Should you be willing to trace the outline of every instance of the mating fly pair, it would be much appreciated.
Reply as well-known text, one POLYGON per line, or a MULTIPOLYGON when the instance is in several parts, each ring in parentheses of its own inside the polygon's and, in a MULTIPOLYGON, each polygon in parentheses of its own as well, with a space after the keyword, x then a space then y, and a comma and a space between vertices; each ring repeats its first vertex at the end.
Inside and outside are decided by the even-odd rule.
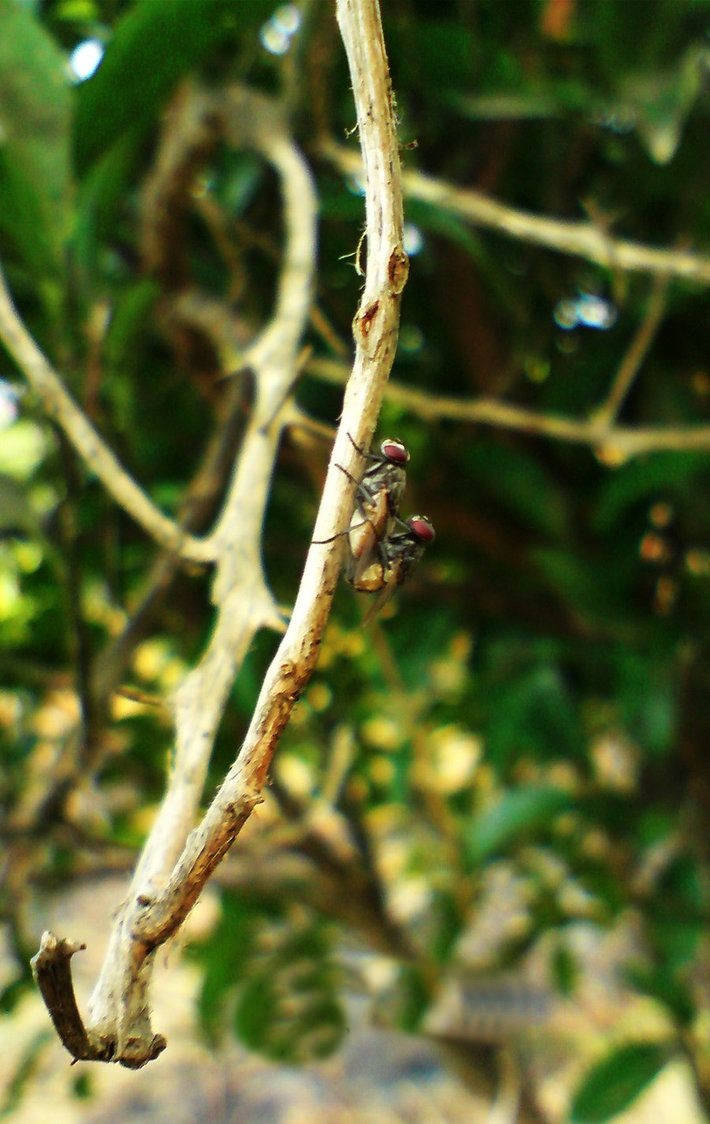
POLYGON ((399 440, 388 438, 382 442, 379 453, 366 453, 349 437, 357 452, 369 463, 356 488, 355 505, 349 529, 341 533, 348 536, 348 556, 345 569, 346 580, 358 591, 379 594, 371 612, 376 612, 406 578, 422 556, 427 543, 433 541, 435 534, 433 526, 425 516, 415 515, 404 521, 399 514, 399 506, 404 491, 409 453, 399 440))

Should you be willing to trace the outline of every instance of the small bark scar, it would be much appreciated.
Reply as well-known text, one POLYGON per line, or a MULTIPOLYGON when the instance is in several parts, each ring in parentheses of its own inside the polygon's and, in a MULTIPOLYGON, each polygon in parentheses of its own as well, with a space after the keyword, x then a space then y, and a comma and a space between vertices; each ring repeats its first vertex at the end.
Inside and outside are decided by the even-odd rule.
POLYGON ((381 301, 377 299, 358 311, 353 322, 353 332, 356 343, 361 346, 367 355, 372 355, 376 349, 379 341, 379 333, 375 329, 382 314, 381 309, 381 301))
POLYGON ((407 255, 401 246, 397 246, 392 251, 389 257, 387 270, 391 296, 397 296, 401 294, 407 282, 409 273, 409 260, 407 255))

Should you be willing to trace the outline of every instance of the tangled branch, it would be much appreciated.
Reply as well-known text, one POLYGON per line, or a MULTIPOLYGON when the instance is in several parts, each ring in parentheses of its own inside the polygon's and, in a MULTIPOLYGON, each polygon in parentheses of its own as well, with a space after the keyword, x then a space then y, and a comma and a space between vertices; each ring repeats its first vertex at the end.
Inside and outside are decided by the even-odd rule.
MULTIPOLYGON (((275 623, 273 605, 263 580, 257 547, 275 447, 283 420, 294 416, 287 397, 296 369, 296 350, 308 309, 313 251, 314 200, 302 161, 281 127, 263 134, 257 127, 247 139, 257 145, 278 171, 283 187, 287 248, 273 320, 249 352, 257 390, 254 408, 221 516, 208 540, 218 554, 214 596, 219 609, 214 634, 199 664, 178 691, 175 701, 177 746, 169 790, 132 881, 130 891, 115 920, 102 972, 90 1001, 85 1055, 137 1068, 156 1057, 166 1042, 151 1030, 148 991, 156 949, 176 931, 258 802, 280 734, 314 667, 341 563, 337 544, 311 545, 288 629, 266 675, 245 741, 200 824, 185 838, 200 795, 213 735, 238 661, 257 627, 275 623)), ((350 67, 367 178, 366 209, 368 252, 364 293, 353 326, 357 349, 313 537, 324 540, 348 521, 353 500, 353 483, 336 466, 358 471, 350 435, 359 445, 370 441, 396 348, 400 295, 406 281, 407 260, 402 247, 402 211, 398 155, 388 71, 377 0, 339 0, 338 17, 350 67)), ((34 967, 47 1004, 58 1001, 50 979, 53 947, 66 963, 75 948, 46 934, 34 967)), ((243 91, 228 97, 229 121, 253 119, 243 115, 243 91)), ((76 1026, 70 1033, 64 1021, 62 1034, 66 1046, 84 1039, 76 1026)), ((64 1011, 77 1009, 67 1000, 64 1011)))

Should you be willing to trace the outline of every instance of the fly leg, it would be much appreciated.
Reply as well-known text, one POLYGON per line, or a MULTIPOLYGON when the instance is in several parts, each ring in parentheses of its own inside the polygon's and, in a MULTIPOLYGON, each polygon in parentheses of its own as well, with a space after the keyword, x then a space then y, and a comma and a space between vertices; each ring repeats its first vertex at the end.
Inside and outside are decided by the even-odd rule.
MULTIPOLYGON (((312 544, 324 545, 336 540, 338 538, 350 533, 353 530, 358 529, 366 524, 371 522, 367 517, 361 523, 354 526, 350 526, 346 529, 336 533, 325 540, 311 540, 312 544)), ((344 473, 350 482, 356 485, 358 502, 362 503, 363 498, 360 494, 359 490, 361 485, 343 466, 336 464, 337 468, 344 473)), ((369 500, 370 496, 365 496, 365 500, 369 500)), ((373 525, 373 534, 375 529, 373 525)))
POLYGON ((336 533, 325 540, 311 540, 311 544, 316 545, 323 545, 328 544, 343 536, 368 524, 373 525, 369 519, 364 519, 362 522, 351 526, 344 530, 336 533))

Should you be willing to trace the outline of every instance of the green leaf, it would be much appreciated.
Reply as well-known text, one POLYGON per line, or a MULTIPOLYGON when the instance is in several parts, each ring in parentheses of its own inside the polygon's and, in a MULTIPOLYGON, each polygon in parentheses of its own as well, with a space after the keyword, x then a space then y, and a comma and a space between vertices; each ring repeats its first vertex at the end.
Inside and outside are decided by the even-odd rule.
POLYGON ((77 170, 83 175, 91 163, 112 146, 125 130, 150 123, 181 77, 198 65, 213 46, 224 36, 227 25, 225 19, 236 12, 229 0, 182 0, 178 3, 167 3, 163 0, 139 0, 117 23, 101 64, 93 76, 79 86, 74 126, 74 151, 77 170))
POLYGON ((674 859, 662 874, 658 882, 654 896, 653 907, 648 919, 649 931, 657 949, 670 971, 684 966, 696 955, 699 944, 707 928, 707 906, 701 871, 695 858, 682 853, 674 859))
POLYGON ((407 213, 409 221, 426 230, 442 235, 461 247, 476 261, 480 261, 486 254, 485 244, 479 235, 466 223, 456 215, 435 204, 418 200, 413 200, 408 203, 407 213))
POLYGON ((28 417, 21 417, 3 431, 0 443, 0 473, 8 476, 17 481, 29 481, 50 451, 51 443, 44 429, 28 417))
POLYGON ((0 472, 0 534, 23 532, 31 536, 39 535, 40 531, 39 521, 33 508, 25 486, 20 482, 10 476, 0 472))
POLYGON ((661 1044, 639 1042, 627 1044, 611 1052, 588 1072, 574 1095, 570 1117, 573 1124, 596 1124, 610 1119, 627 1108, 653 1080, 665 1065, 669 1056, 668 1048, 661 1044))
POLYGON ((260 970, 249 979, 242 991, 235 1013, 235 1030, 240 1039, 250 1048, 280 1062, 299 1063, 329 1055, 337 1048, 345 1031, 345 1018, 335 987, 335 973, 330 958, 330 949, 323 924, 316 924, 292 934, 261 959, 260 970))
POLYGON ((678 915, 676 910, 665 911, 660 905, 656 915, 648 919, 649 934, 654 944, 671 968, 678 968, 689 964, 697 954, 700 943, 707 928, 707 918, 687 918, 678 915))
POLYGON ((639 74, 628 74, 621 79, 619 91, 625 113, 635 122, 637 130, 651 157, 658 164, 668 163, 676 154, 686 121, 694 104, 705 88, 705 76, 710 59, 710 53, 701 43, 690 46, 675 68, 664 73, 657 67, 639 74))
POLYGON ((89 290, 96 270, 100 243, 115 236, 118 215, 126 196, 131 191, 131 181, 136 169, 142 143, 142 129, 136 126, 127 129, 111 147, 100 156, 82 182, 79 190, 71 242, 71 246, 80 278, 89 290))
POLYGON ((573 994, 580 973, 577 959, 566 944, 559 944, 553 951, 551 959, 551 969, 557 988, 562 995, 569 996, 573 994))
POLYGON ((77 1075, 72 1084, 72 1093, 77 1100, 88 1100, 93 1097, 95 1091, 93 1083, 91 1078, 91 1074, 85 1072, 77 1075))
POLYGON ((441 889, 435 894, 430 911, 430 915, 432 923, 432 955, 438 961, 444 963, 449 959, 455 947, 455 943, 461 932, 462 926, 462 920, 459 905, 454 895, 441 889))
POLYGON ((222 900, 222 916, 207 941, 191 950, 194 957, 204 965, 204 974, 197 1004, 198 1016, 202 1030, 209 1041, 217 1041, 222 1026, 225 1008, 229 996, 239 984, 245 973, 254 949, 254 942, 263 915, 256 904, 244 900, 234 894, 224 893, 222 900))
POLYGON ((207 941, 192 948, 192 955, 204 965, 204 977, 197 1007, 202 1028, 210 1041, 216 1041, 224 1024, 227 1007, 234 1003, 232 1021, 235 1032, 248 1047, 276 1060, 295 1063, 330 1054, 338 1046, 346 1026, 336 987, 337 977, 331 958, 329 928, 318 920, 295 928, 288 925, 280 908, 262 899, 246 900, 234 894, 224 894, 220 921, 207 941))
POLYGON ((500 268, 499 256, 490 248, 489 242, 474 230, 462 219, 438 205, 418 200, 409 200, 407 208, 408 219, 424 230, 439 234, 461 247, 477 264, 479 273, 500 307, 512 319, 518 318, 519 308, 519 296, 516 285, 500 268))
POLYGON ((109 374, 119 374, 135 370, 140 360, 141 352, 139 346, 141 335, 159 292, 159 285, 150 278, 142 278, 126 287, 122 292, 115 306, 106 338, 105 353, 106 368, 109 374))
POLYGON ((13 979, 0 990, 0 1014, 5 1015, 11 1014, 16 1008, 21 1001, 33 987, 33 982, 29 975, 22 975, 13 979))
POLYGON ((605 569, 605 580, 600 582, 600 561, 566 548, 540 547, 531 549, 531 558, 560 597, 573 606, 576 612, 582 611, 604 620, 617 617, 620 609, 620 599, 625 587, 624 577, 626 572, 622 564, 617 562, 615 566, 608 565, 605 569))
MULTIPOLYGON (((453 85, 469 88, 476 79, 476 63, 481 41, 462 20, 426 19, 420 17, 416 20, 400 19, 394 23, 388 37, 385 23, 387 41, 394 58, 404 63, 416 56, 418 73, 422 82, 426 84, 426 94, 438 99, 444 90, 453 85)), ((434 12, 436 7, 431 5, 430 12, 434 12)), ((387 10, 384 14, 387 20, 387 10)))
MULTIPOLYGON (((456 625, 455 619, 440 605, 434 605, 430 610, 421 605, 416 613, 400 612, 392 625, 391 632, 393 649, 396 653, 398 667, 404 681, 413 690, 417 685, 427 682, 431 675, 431 663, 438 658, 439 654, 449 639, 456 625)), ((376 684, 381 682, 381 667, 376 663, 373 667, 376 684)))
POLYGON ((510 87, 488 88, 485 92, 472 95, 454 90, 444 93, 443 100, 463 116, 475 120, 504 120, 549 118, 583 112, 589 114, 600 111, 599 100, 586 83, 577 79, 559 79, 548 81, 536 78, 529 82, 524 78, 510 87))
POLYGON ((35 1076, 40 1064, 42 1054, 54 1037, 50 1029, 44 1029, 35 1033, 29 1040, 20 1054, 19 1059, 13 1072, 8 1075, 6 1067, 5 1075, 6 1079, 4 1092, 0 1101, 0 1118, 12 1116, 20 1106, 25 1090, 35 1076))
POLYGON ((617 663, 616 693, 625 724, 639 744, 650 754, 660 756, 671 750, 674 742, 678 718, 679 687, 676 669, 671 661, 675 658, 675 653, 670 653, 667 665, 658 658, 661 653, 658 646, 651 654, 641 654, 630 651, 623 653, 617 663))
POLYGON ((79 22, 99 21, 101 17, 97 5, 97 0, 58 0, 52 12, 52 17, 58 21, 79 22))
POLYGON ((264 164, 254 153, 229 150, 226 160, 226 167, 221 178, 215 182, 215 193, 228 213, 234 217, 242 215, 257 193, 264 177, 264 164))
POLYGON ((472 822, 465 835, 465 845, 468 861, 471 866, 476 866, 495 853, 499 852, 526 833, 532 832, 549 823, 550 819, 571 806, 571 797, 566 793, 549 785, 507 791, 498 803, 472 822))
POLYGON ((58 266, 56 248, 52 244, 52 233, 43 214, 42 200, 32 177, 23 170, 19 160, 13 160, 7 148, 0 148, 0 243, 20 260, 34 277, 41 277, 55 272, 58 266))
POLYGON ((431 991, 421 967, 413 964, 402 966, 399 974, 397 994, 396 1025, 402 1030, 408 1033, 415 1033, 431 1004, 431 991))
POLYGON ((13 0, 0 0, 0 234, 9 239, 32 272, 41 276, 59 273, 62 263, 62 247, 67 228, 70 196, 69 144, 70 96, 64 56, 26 5, 13 0))
POLYGON ((693 1022, 697 1010, 691 994, 686 985, 673 975, 671 970, 666 967, 645 968, 638 966, 631 966, 626 971, 627 979, 638 991, 655 999, 667 1009, 678 1026, 688 1028, 693 1022))

